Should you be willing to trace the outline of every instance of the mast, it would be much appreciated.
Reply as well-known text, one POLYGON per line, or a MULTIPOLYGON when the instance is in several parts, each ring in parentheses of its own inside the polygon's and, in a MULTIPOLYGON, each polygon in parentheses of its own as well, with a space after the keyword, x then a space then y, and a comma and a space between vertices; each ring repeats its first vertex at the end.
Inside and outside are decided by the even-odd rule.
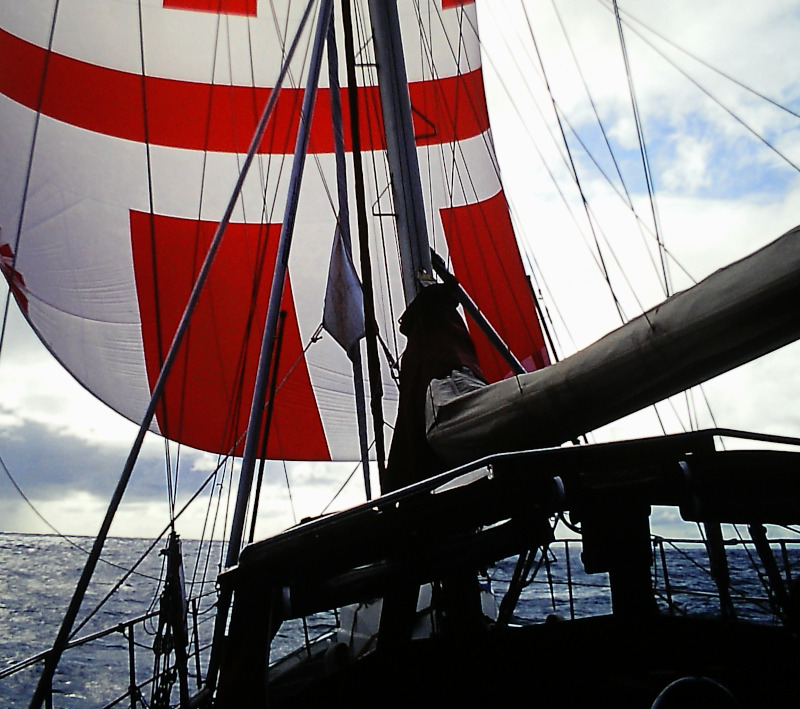
MULTIPOLYGON (((352 241, 349 206, 347 194, 347 173, 339 77, 339 63, 334 22, 330 23, 327 45, 330 93, 337 178, 338 214, 338 233, 348 258, 352 263, 352 241)), ((353 343, 340 343, 345 349, 352 366, 359 443, 366 499, 372 499, 366 405, 360 337, 353 343)), ((360 167, 361 162, 356 86, 352 45, 352 30, 349 3, 343 1, 342 6, 348 92, 348 96, 353 98, 350 107, 350 121, 353 138, 352 151, 354 170, 360 167)), ((368 308, 365 300, 371 300, 372 291, 371 280, 367 271, 367 281, 370 290, 369 297, 365 292, 363 275, 361 291, 362 336, 366 336, 369 328, 371 336, 376 329, 374 325, 374 307, 370 301, 368 308), (371 326, 367 328, 367 316, 371 326)), ((366 217, 363 194, 363 174, 356 180, 359 228, 366 235, 366 217)), ((376 447, 383 458, 382 426, 383 422, 382 415, 375 419, 376 447)), ((367 348, 368 362, 377 361, 377 342, 367 348)), ((327 297, 326 293, 326 318, 327 314, 327 297)), ((379 374, 379 366, 374 370, 379 374)))
POLYGON ((425 211, 411 111, 407 77, 396 0, 368 0, 374 40, 378 79, 395 214, 398 232, 405 301, 409 304, 420 289, 420 275, 431 275, 431 263, 425 211))

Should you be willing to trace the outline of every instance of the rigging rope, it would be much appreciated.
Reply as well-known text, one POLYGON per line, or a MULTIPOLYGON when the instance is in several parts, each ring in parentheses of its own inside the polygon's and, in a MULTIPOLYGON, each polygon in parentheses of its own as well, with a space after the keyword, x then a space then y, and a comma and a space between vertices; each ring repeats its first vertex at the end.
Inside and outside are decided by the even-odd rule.
MULTIPOLYGON (((774 145, 733 111, 724 104, 707 89, 666 56, 638 32, 633 27, 632 30, 667 61, 688 80, 710 99, 719 106, 751 134, 778 156, 782 160, 796 171, 800 172, 800 166, 785 155, 774 145)), ((721 75, 739 85, 768 102, 795 116, 798 114, 753 90, 722 72, 717 72, 721 75)), ((701 59, 696 60, 706 64, 701 59)))
MULTIPOLYGON (((539 145, 531 132, 529 123, 521 113, 517 102, 512 101, 511 105, 520 121, 520 123, 539 159, 569 216, 575 224, 577 232, 586 242, 588 250, 602 274, 603 269, 596 252, 589 245, 581 225, 572 210, 562 187, 552 170, 539 145)), ((537 266, 531 270, 544 284, 549 293, 553 291, 547 284, 544 272, 539 266, 536 258, 529 248, 525 248, 525 253, 529 261, 537 266)), ((501 72, 495 66, 496 79, 507 97, 511 98, 512 94, 501 72)), ((551 132, 548 124, 547 131, 568 170, 568 160, 561 152, 562 145, 551 132)), ((553 305, 561 320, 564 330, 573 341, 569 325, 561 314, 555 300, 551 298, 553 305)), ((512 60, 521 76, 526 75, 518 64, 516 54, 511 52, 512 60)), ((484 49, 484 58, 490 65, 494 67, 491 54, 484 49)), ((535 104, 540 116, 547 126, 547 122, 540 107, 535 104)), ((513 204, 509 203, 512 216, 516 216, 516 210, 513 204)), ((516 225, 520 225, 520 220, 515 218, 516 225)), ((507 49, 511 47, 505 40, 507 49)), ((534 95, 529 88, 530 96, 534 95)))
MULTIPOLYGON (((55 527, 37 508, 14 478, 1 455, 0 458, 0 467, 8 478, 12 485, 20 496, 38 518, 58 537, 82 553, 88 555, 90 551, 74 541, 55 527)), ((124 571, 132 571, 129 567, 123 566, 107 560, 101 557, 99 561, 108 566, 124 571)), ((152 580, 158 580, 157 577, 137 571, 135 575, 152 580)))
MULTIPOLYGON (((677 68, 678 67, 631 25, 630 20, 649 31, 663 41, 687 56, 759 98, 767 102, 797 118, 800 118, 800 114, 781 103, 762 93, 738 79, 690 52, 636 17, 628 10, 621 11, 625 16, 622 21, 654 49, 677 68)), ((600 4, 608 9, 607 0, 597 0, 600 4)))
POLYGON ((644 130, 636 96, 627 48, 618 9, 617 0, 612 0, 613 4, 620 43, 626 73, 637 136, 644 174, 648 191, 648 195, 656 238, 659 247, 659 251, 666 295, 670 296, 671 288, 662 245, 663 241, 655 195, 655 189, 644 134, 644 130))
MULTIPOLYGON (((598 161, 594 156, 588 146, 584 143, 579 134, 567 117, 564 111, 556 101, 556 105, 558 113, 570 129, 573 134, 579 142, 587 155, 597 167, 600 173, 605 180, 618 195, 622 201, 626 203, 631 210, 639 226, 643 225, 630 202, 630 200, 625 198, 619 191, 615 184, 601 168, 598 161)), ((551 182, 559 193, 562 201, 569 212, 570 208, 565 196, 558 181, 552 172, 539 147, 535 141, 527 126, 527 122, 520 113, 516 103, 512 103, 530 139, 532 144, 549 176, 551 182)), ((511 93, 502 75, 498 74, 498 81, 503 88, 507 96, 511 97, 511 93)), ((543 278, 542 269, 538 266, 530 270, 536 279, 543 278)), ((665 253, 686 273, 686 269, 678 262, 674 255, 665 249, 665 253)), ((602 274, 603 270, 602 264, 599 261, 593 249, 590 250, 602 274)), ((517 66, 519 73, 524 76, 525 74, 517 62, 515 53, 512 52, 512 58, 517 66)), ((616 166, 619 163, 609 145, 610 155, 616 166)), ((564 28, 564 35, 571 50, 573 49, 568 34, 564 28)), ((573 57, 576 63, 576 67, 580 75, 583 76, 581 69, 573 52, 573 57)), ((571 215, 580 233, 582 233, 580 225, 574 215, 571 215)), ((484 57, 489 60, 489 64, 492 65, 491 56, 487 51, 484 51, 484 57)), ((536 262, 536 258, 526 249, 526 256, 536 262)), ((626 281, 634 296, 637 296, 626 276, 626 281)), ((551 132, 551 138, 557 146, 561 146, 551 132)), ((601 121, 599 125, 604 137, 606 133, 601 121)), ((569 167, 568 159, 562 153, 562 158, 567 166, 569 167)), ((586 88, 590 103, 594 105, 591 95, 586 88)), ((601 234, 606 244, 609 244, 608 239, 603 235, 601 229, 601 234)), ((565 330, 569 333, 569 329, 568 324, 564 323, 565 330)), ((623 180, 622 185, 627 194, 627 190, 623 180)), ((551 289, 546 286, 546 280, 544 280, 545 286, 549 292, 551 289)), ((540 114, 544 120, 541 110, 537 105, 540 114)), ((640 310, 644 310, 643 306, 639 303, 640 310)), ((513 205, 511 205, 512 213, 515 212, 513 205)), ((533 96, 533 92, 529 88, 530 95, 533 96)), ((506 46, 510 48, 510 46, 506 40, 506 46)), ((551 101, 555 100, 551 93, 551 101)), ((592 215, 592 218, 596 220, 596 216, 592 215)), ((612 255, 616 259, 612 249, 612 255)), ((650 256, 649 249, 647 254, 650 256)), ((690 278, 692 277, 687 273, 690 278)))
MULTIPOLYGON (((636 220, 636 223, 639 228, 641 234, 642 223, 632 206, 628 192, 623 180, 622 182, 627 198, 623 197, 614 183, 602 169, 592 152, 584 142, 567 117, 560 108, 551 92, 545 74, 544 81, 554 107, 557 118, 563 119, 574 135, 586 153, 595 165, 602 176, 605 180, 614 190, 620 198, 630 209, 636 220)), ((668 255, 686 274, 686 270, 664 246, 662 241, 659 236, 655 235, 662 261, 662 273, 666 267, 663 256, 668 255)), ((619 262, 613 249, 611 249, 611 255, 619 267, 633 295, 636 300, 640 310, 646 312, 626 274, 624 270, 619 262)), ((574 163, 572 160, 571 151, 569 151, 569 145, 564 137, 563 143, 567 148, 568 153, 568 158, 564 158, 565 162, 569 159, 570 172, 578 187, 582 196, 583 192, 580 186, 580 182, 576 178, 576 171, 574 163)), ((606 132, 600 120, 595 107, 594 112, 597 119, 606 144, 619 174, 618 163, 614 154, 610 147, 606 132)), ((562 201, 566 204, 566 201, 562 192, 550 170, 539 149, 534 142, 534 145, 542 161, 559 193, 562 197, 562 201)), ((577 66, 579 73, 581 76, 591 104, 595 106, 594 102, 589 92, 579 66, 577 66)), ((598 264, 608 284, 608 272, 604 264, 598 260, 598 264)), ((573 56, 573 60, 578 63, 568 37, 564 28, 563 22, 561 22, 567 41, 573 56)), ((532 36, 531 22, 526 9, 523 7, 529 28, 529 32, 532 36)), ((665 431, 665 427, 661 419, 661 415, 657 409, 655 409, 662 431, 665 431)), ((535 278, 537 273, 541 273, 541 269, 537 267, 532 270, 535 278)), ((616 303, 619 303, 619 300, 613 292, 613 288, 609 288, 616 303)), ((590 215, 592 211, 584 201, 584 208, 590 215)), ((505 85, 501 76, 500 81, 508 95, 509 93, 508 89, 505 85)), ((675 411, 677 419, 683 426, 681 417, 677 415, 677 411, 675 411)), ((670 400, 669 405, 675 410, 675 403, 670 400)), ((543 72, 544 68, 542 65, 541 56, 539 56, 539 63, 543 72)), ((604 242, 610 246, 608 239, 603 235, 604 242)), ((590 225, 595 218, 593 215, 589 217, 590 225)), ((652 256, 648 248, 647 253, 652 263, 652 256)), ((531 258, 531 254, 526 251, 527 258, 531 258)), ((538 47, 534 39, 534 45, 538 51, 538 47)), ((597 244, 597 236, 595 233, 595 244, 597 244)), ((693 280, 687 272, 687 276, 693 281, 693 280)), ((553 9, 558 13, 557 7, 553 9)), ((559 21, 561 21, 561 17, 559 13, 559 21)), ((562 137, 564 135, 562 126, 562 137)), ((602 253, 600 250, 600 255, 602 258, 602 253)), ((623 321, 626 319, 623 316, 623 321)), ((570 329, 567 326, 567 331, 570 329)), ((512 206, 512 212, 514 211, 512 206)), ((599 245, 597 247, 599 251, 599 245)), ((602 229, 600 233, 602 234, 602 229)))
MULTIPOLYGON (((336 214, 337 224, 334 245, 339 238, 351 270, 356 274, 352 251, 352 236, 350 226, 350 207, 348 199, 347 166, 342 115, 341 89, 338 76, 339 72, 339 61, 335 27, 335 17, 332 13, 327 39, 328 65, 331 94, 330 104, 333 124, 335 162, 336 166, 338 209, 336 214)), ((363 375, 363 366, 360 340, 367 335, 362 286, 360 307, 363 324, 363 332, 351 343, 345 343, 347 355, 352 364, 356 414, 357 433, 365 487, 365 495, 368 500, 372 498, 372 492, 369 468, 368 432, 366 398, 363 375)), ((373 334, 377 336, 380 328, 375 327, 373 334)), ((359 214, 364 210, 365 204, 358 208, 359 214)), ((349 74, 355 76, 354 66, 349 74)), ((353 154, 354 161, 361 158, 353 154)), ((376 425, 381 425, 381 420, 376 420, 376 425)), ((370 308, 374 311, 374 302, 370 308)), ((370 315, 374 321, 374 312, 370 315)), ((347 33, 352 36, 352 30, 347 33)))
MULTIPOLYGON (((522 115, 516 102, 512 101, 512 106, 520 120, 522 128, 527 134, 530 141, 570 217, 575 224, 578 232, 587 243, 587 247, 599 270, 603 275, 603 266, 595 250, 590 247, 582 228, 577 218, 573 213, 559 182, 555 176, 535 139, 530 131, 529 122, 522 115)), ((623 202, 627 202, 605 172, 599 168, 599 164, 568 119, 564 111, 556 101, 556 106, 562 118, 576 137, 586 153, 599 170, 601 175, 617 194, 623 202)), ((529 248, 524 248, 525 257, 533 264, 529 269, 535 279, 542 281, 548 292, 552 292, 541 268, 538 264, 536 257, 531 253, 529 248)), ((534 103, 546 127, 549 135, 558 151, 574 182, 574 177, 569 165, 569 159, 560 151, 565 142, 560 142, 555 138, 539 105, 534 103)), ((504 33, 504 41, 511 55, 512 60, 521 76, 527 75, 519 65, 516 53, 512 51, 504 33)), ((640 310, 644 309, 624 269, 620 269, 625 281, 636 300, 640 310)), ((511 97, 511 92, 503 77, 502 73, 495 69, 498 73, 497 80, 507 96, 511 97)), ((563 329, 572 340, 570 329, 556 305, 556 311, 560 315, 563 329)), ((610 247, 610 243, 600 227, 596 217, 590 207, 592 217, 597 225, 604 242, 610 247)), ((674 255, 665 250, 670 257, 685 273, 686 271, 677 260, 674 255)), ((484 58, 488 60, 489 64, 493 65, 490 53, 484 49, 484 58)), ((638 225, 642 223, 635 210, 629 206, 638 225)), ((517 224, 519 224, 514 205, 510 203, 510 208, 517 224)), ((617 264, 620 265, 612 248, 611 254, 617 264)), ((528 87, 529 94, 533 98, 533 91, 528 87)), ((551 94, 551 102, 555 100, 551 94)), ((652 259, 648 250, 648 256, 652 259)))
POLYGON ((610 277, 595 229, 594 221, 591 216, 588 206, 588 201, 581 185, 580 180, 564 130, 559 111, 549 83, 544 65, 533 30, 527 8, 523 4, 523 8, 528 29, 540 66, 546 88, 553 105, 553 109, 559 128, 564 146, 566 147, 571 173, 576 183, 586 215, 589 226, 593 236, 603 275, 606 282, 621 321, 626 321, 621 304, 612 285, 610 277))
MULTIPOLYGON (((557 17, 574 63, 591 106, 596 121, 600 129, 609 155, 612 161, 620 183, 625 194, 624 199, 635 217, 636 225, 644 239, 643 224, 635 210, 630 193, 621 172, 620 167, 603 122, 600 117, 597 107, 576 54, 557 4, 556 0, 551 0, 552 6, 557 17)), ((600 172, 604 174, 603 170, 589 149, 580 138, 576 131, 565 115, 565 120, 568 124, 573 134, 580 142, 586 154, 590 157, 600 172)), ((673 255, 669 253, 661 240, 655 234, 660 252, 669 255, 672 259, 685 273, 689 275, 673 255)), ((656 269, 650 249, 644 249, 656 269)), ((620 194, 610 178, 606 177, 606 181, 620 194)), ((669 295, 668 289, 665 284, 664 289, 665 296, 669 295)))

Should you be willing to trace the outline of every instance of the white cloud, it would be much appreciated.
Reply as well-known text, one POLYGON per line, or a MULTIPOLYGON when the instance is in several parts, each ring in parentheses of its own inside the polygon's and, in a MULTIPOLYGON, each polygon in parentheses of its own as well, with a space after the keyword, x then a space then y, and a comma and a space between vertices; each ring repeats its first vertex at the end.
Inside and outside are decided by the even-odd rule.
POLYGON ((695 137, 690 137, 676 140, 675 155, 674 159, 676 164, 680 166, 680 170, 675 169, 674 165, 663 172, 662 177, 663 186, 667 191, 690 192, 696 192, 699 188, 707 186, 711 180, 708 171, 708 165, 712 147, 711 142, 695 137))
POLYGON ((77 381, 67 374, 61 366, 43 347, 27 325, 14 304, 11 309, 0 369, 0 389, 3 393, 3 404, 7 416, 13 417, 10 412, 27 420, 43 424, 67 434, 76 436, 87 442, 113 442, 126 445, 133 441, 138 427, 106 407, 86 391, 77 381))

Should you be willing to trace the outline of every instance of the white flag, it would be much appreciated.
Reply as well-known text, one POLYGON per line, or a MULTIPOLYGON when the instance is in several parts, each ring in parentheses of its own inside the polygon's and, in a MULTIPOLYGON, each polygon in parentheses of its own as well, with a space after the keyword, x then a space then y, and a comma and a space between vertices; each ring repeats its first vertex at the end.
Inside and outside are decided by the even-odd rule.
POLYGON ((349 253, 342 237, 341 232, 337 227, 332 249, 324 307, 323 326, 349 355, 352 348, 365 333, 365 324, 362 289, 349 253))

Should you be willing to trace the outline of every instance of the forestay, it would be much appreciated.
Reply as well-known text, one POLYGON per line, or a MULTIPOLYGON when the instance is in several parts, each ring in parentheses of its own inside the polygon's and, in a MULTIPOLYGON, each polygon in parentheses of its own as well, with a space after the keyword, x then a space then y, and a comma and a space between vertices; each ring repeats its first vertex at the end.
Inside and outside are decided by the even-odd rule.
MULTIPOLYGON (((133 421, 141 417, 206 250, 234 185, 242 159, 303 12, 305 3, 251 0, 1 0, 0 15, 0 256, 18 305, 46 345, 88 390, 133 421)), ((475 9, 470 1, 399 2, 429 232, 434 245, 527 369, 544 366, 547 357, 499 179, 484 99, 475 9)), ((203 450, 225 451, 242 444, 295 139, 308 50, 296 56, 217 257, 153 427, 162 434, 203 450)), ((283 303, 287 312, 268 458, 338 460, 359 458, 349 359, 330 336, 315 337, 322 319, 329 256, 336 223, 336 181, 327 72, 325 68, 313 121, 311 143, 283 303)), ((361 31, 360 72, 361 138, 365 156, 379 330, 395 355, 403 348, 393 331, 402 301, 383 151, 383 140, 366 10, 354 2, 354 22, 361 31)), ((508 375, 507 367, 477 332, 475 336, 485 373, 494 381, 508 375)), ((345 114, 344 138, 350 150, 348 118, 345 114)), ((345 92, 345 68, 340 67, 340 82, 345 92)))

